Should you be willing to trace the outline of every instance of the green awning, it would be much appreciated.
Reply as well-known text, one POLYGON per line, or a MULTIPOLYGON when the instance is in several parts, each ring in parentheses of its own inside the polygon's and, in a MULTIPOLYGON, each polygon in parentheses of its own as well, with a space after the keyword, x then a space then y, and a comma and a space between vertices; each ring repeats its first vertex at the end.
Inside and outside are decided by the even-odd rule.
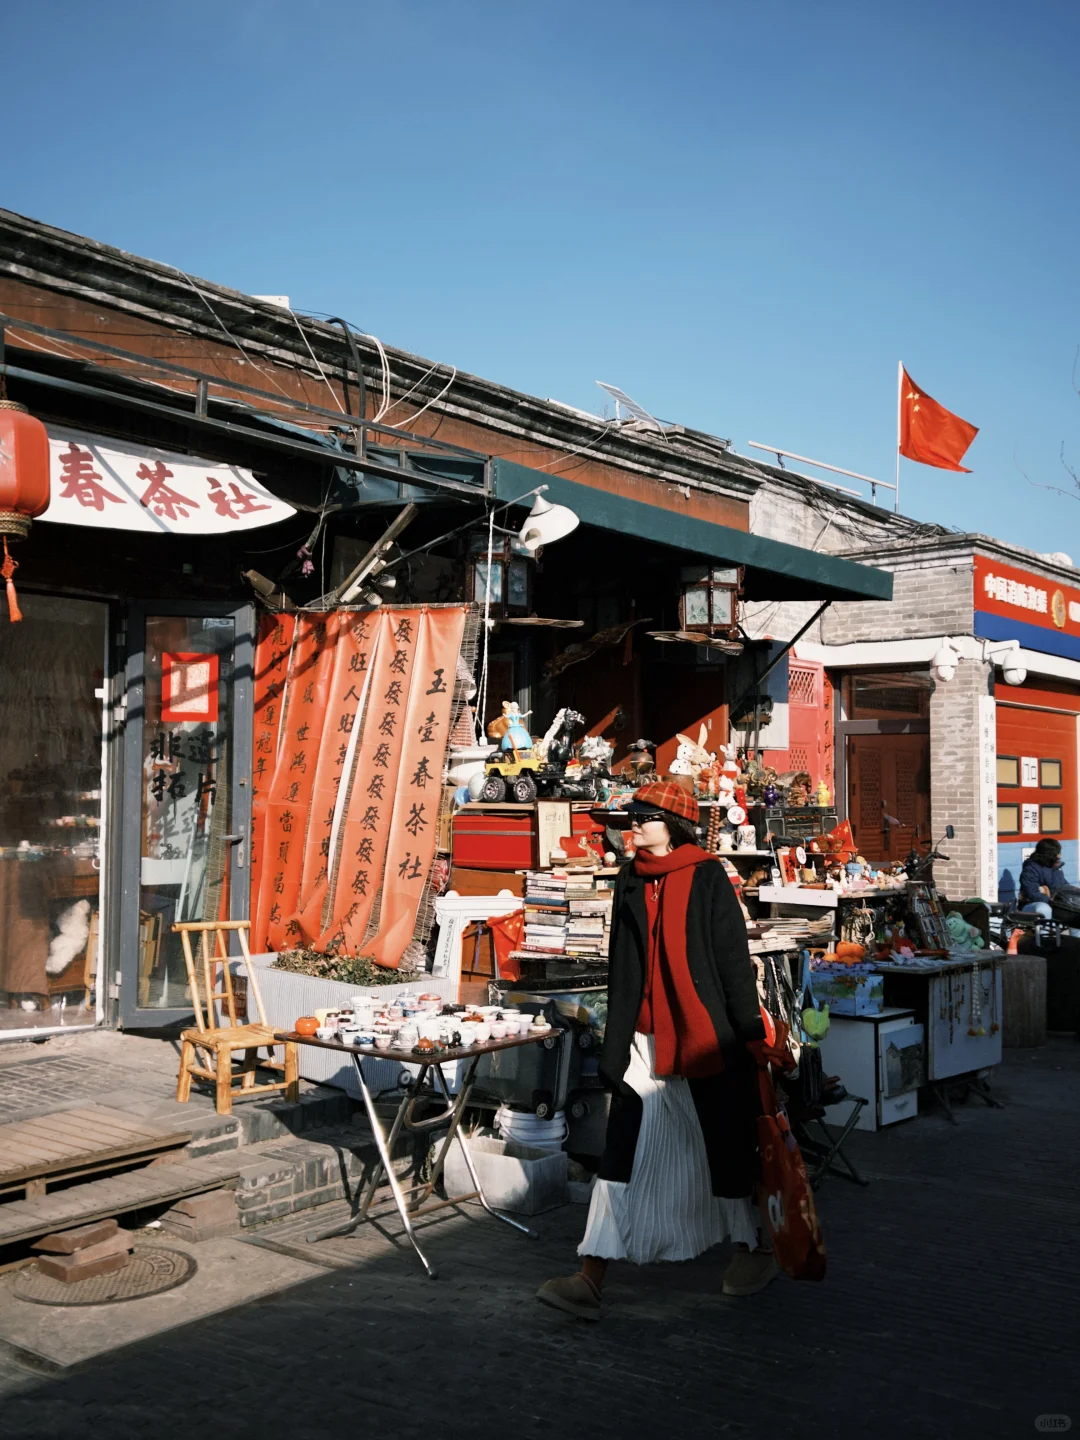
POLYGON ((745 566, 745 598, 759 600, 891 600, 893 592, 892 573, 685 515, 502 459, 493 461, 495 496, 508 502, 541 484, 547 485, 547 499, 575 510, 584 524, 631 536, 682 552, 685 557, 745 566))

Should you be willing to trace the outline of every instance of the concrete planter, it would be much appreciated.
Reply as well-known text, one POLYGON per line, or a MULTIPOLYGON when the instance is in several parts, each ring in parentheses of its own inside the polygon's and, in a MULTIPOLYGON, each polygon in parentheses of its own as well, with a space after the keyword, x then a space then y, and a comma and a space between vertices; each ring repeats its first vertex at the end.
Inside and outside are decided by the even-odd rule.
MULTIPOLYGON (((311 1014, 317 1009, 335 1009, 345 1005, 355 994, 375 994, 387 1001, 405 990, 427 991, 450 1000, 455 983, 447 978, 425 974, 397 985, 369 987, 317 978, 272 968, 276 953, 252 956, 269 1023, 277 1029, 291 1029, 298 1017, 311 1014)), ((358 1100, 360 1093, 352 1059, 318 1047, 302 1045, 299 1049, 301 1078, 339 1087, 358 1100)), ((401 1067, 397 1062, 364 1058, 365 1081, 373 1093, 396 1086, 401 1067)))
MULTIPOLYGON (((495 1138, 477 1137, 469 1141, 469 1149, 486 1198, 494 1208, 530 1215, 556 1208, 568 1203, 568 1158, 564 1150, 551 1153, 495 1138)), ((460 1147, 455 1142, 450 1148, 444 1169, 448 1194, 469 1193, 474 1187, 460 1147)))

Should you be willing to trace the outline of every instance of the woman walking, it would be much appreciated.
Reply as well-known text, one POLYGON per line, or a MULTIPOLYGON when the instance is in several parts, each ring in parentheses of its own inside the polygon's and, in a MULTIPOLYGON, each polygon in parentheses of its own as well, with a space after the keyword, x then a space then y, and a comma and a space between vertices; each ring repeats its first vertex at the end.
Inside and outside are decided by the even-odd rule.
POLYGON ((698 805, 691 794, 673 781, 643 785, 629 806, 636 856, 621 872, 615 888, 610 954, 608 1019, 599 1068, 612 1094, 605 1148, 594 1186, 578 1274, 547 1281, 537 1293, 540 1301, 582 1318, 599 1320, 603 1278, 611 1259, 641 1264, 691 1259, 728 1237, 738 1246, 723 1279, 724 1294, 745 1296, 763 1289, 778 1272, 772 1253, 760 1247, 752 1198, 756 1177, 757 1063, 765 1063, 764 1030, 742 912, 724 868, 696 844, 698 805))

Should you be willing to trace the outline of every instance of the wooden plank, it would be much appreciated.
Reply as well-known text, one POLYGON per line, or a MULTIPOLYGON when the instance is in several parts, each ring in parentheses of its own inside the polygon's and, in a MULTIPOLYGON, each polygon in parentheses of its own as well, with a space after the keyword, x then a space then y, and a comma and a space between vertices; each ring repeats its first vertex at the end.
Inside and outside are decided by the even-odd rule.
POLYGON ((0 1246, 37 1238, 55 1229, 113 1216, 154 1204, 164 1203, 221 1187, 236 1177, 245 1162, 250 1164, 250 1157, 242 1157, 223 1165, 197 1161, 170 1166, 153 1167, 118 1179, 92 1182, 76 1189, 47 1196, 33 1204, 15 1201, 0 1207, 0 1246))
POLYGON ((152 1127, 148 1127, 144 1121, 134 1122, 116 1112, 94 1108, 76 1112, 73 1117, 77 1126, 86 1131, 118 1138, 136 1135, 154 1134, 152 1127))
POLYGON ((76 1173, 86 1165, 133 1160, 143 1157, 149 1158, 164 1149, 177 1148, 185 1142, 183 1136, 160 1137, 150 1143, 142 1142, 134 1144, 93 1148, 50 1160, 36 1160, 16 1168, 0 1171, 0 1186, 9 1187, 33 1175, 46 1175, 55 1179, 76 1173))
POLYGON ((100 1107, 84 1107, 76 1110, 56 1112, 22 1123, 58 1137, 85 1136, 91 1130, 117 1136, 152 1132, 153 1127, 148 1126, 144 1120, 133 1121, 121 1113, 100 1107))
POLYGON ((27 1159, 46 1160, 61 1158, 70 1153, 70 1145, 54 1141, 46 1141, 28 1134, 9 1140, 0 1140, 0 1175, 9 1168, 17 1167, 21 1163, 26 1163, 27 1159))

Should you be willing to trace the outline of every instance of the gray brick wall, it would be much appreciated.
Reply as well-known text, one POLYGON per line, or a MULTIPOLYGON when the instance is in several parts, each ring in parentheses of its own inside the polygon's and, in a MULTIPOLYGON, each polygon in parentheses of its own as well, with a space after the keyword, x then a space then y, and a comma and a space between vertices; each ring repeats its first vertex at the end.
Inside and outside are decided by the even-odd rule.
POLYGON ((930 705, 932 830, 935 841, 943 835, 946 823, 954 824, 956 836, 942 846, 950 861, 935 863, 934 876, 941 892, 954 900, 985 893, 986 847, 994 841, 985 834, 979 794, 979 698, 993 694, 993 667, 982 662, 962 660, 952 681, 934 686, 930 705))
POLYGON ((919 638, 925 636, 971 634, 973 626, 972 566, 967 563, 927 568, 905 568, 894 573, 894 599, 888 602, 837 603, 824 613, 821 625, 823 643, 831 644, 919 638))

